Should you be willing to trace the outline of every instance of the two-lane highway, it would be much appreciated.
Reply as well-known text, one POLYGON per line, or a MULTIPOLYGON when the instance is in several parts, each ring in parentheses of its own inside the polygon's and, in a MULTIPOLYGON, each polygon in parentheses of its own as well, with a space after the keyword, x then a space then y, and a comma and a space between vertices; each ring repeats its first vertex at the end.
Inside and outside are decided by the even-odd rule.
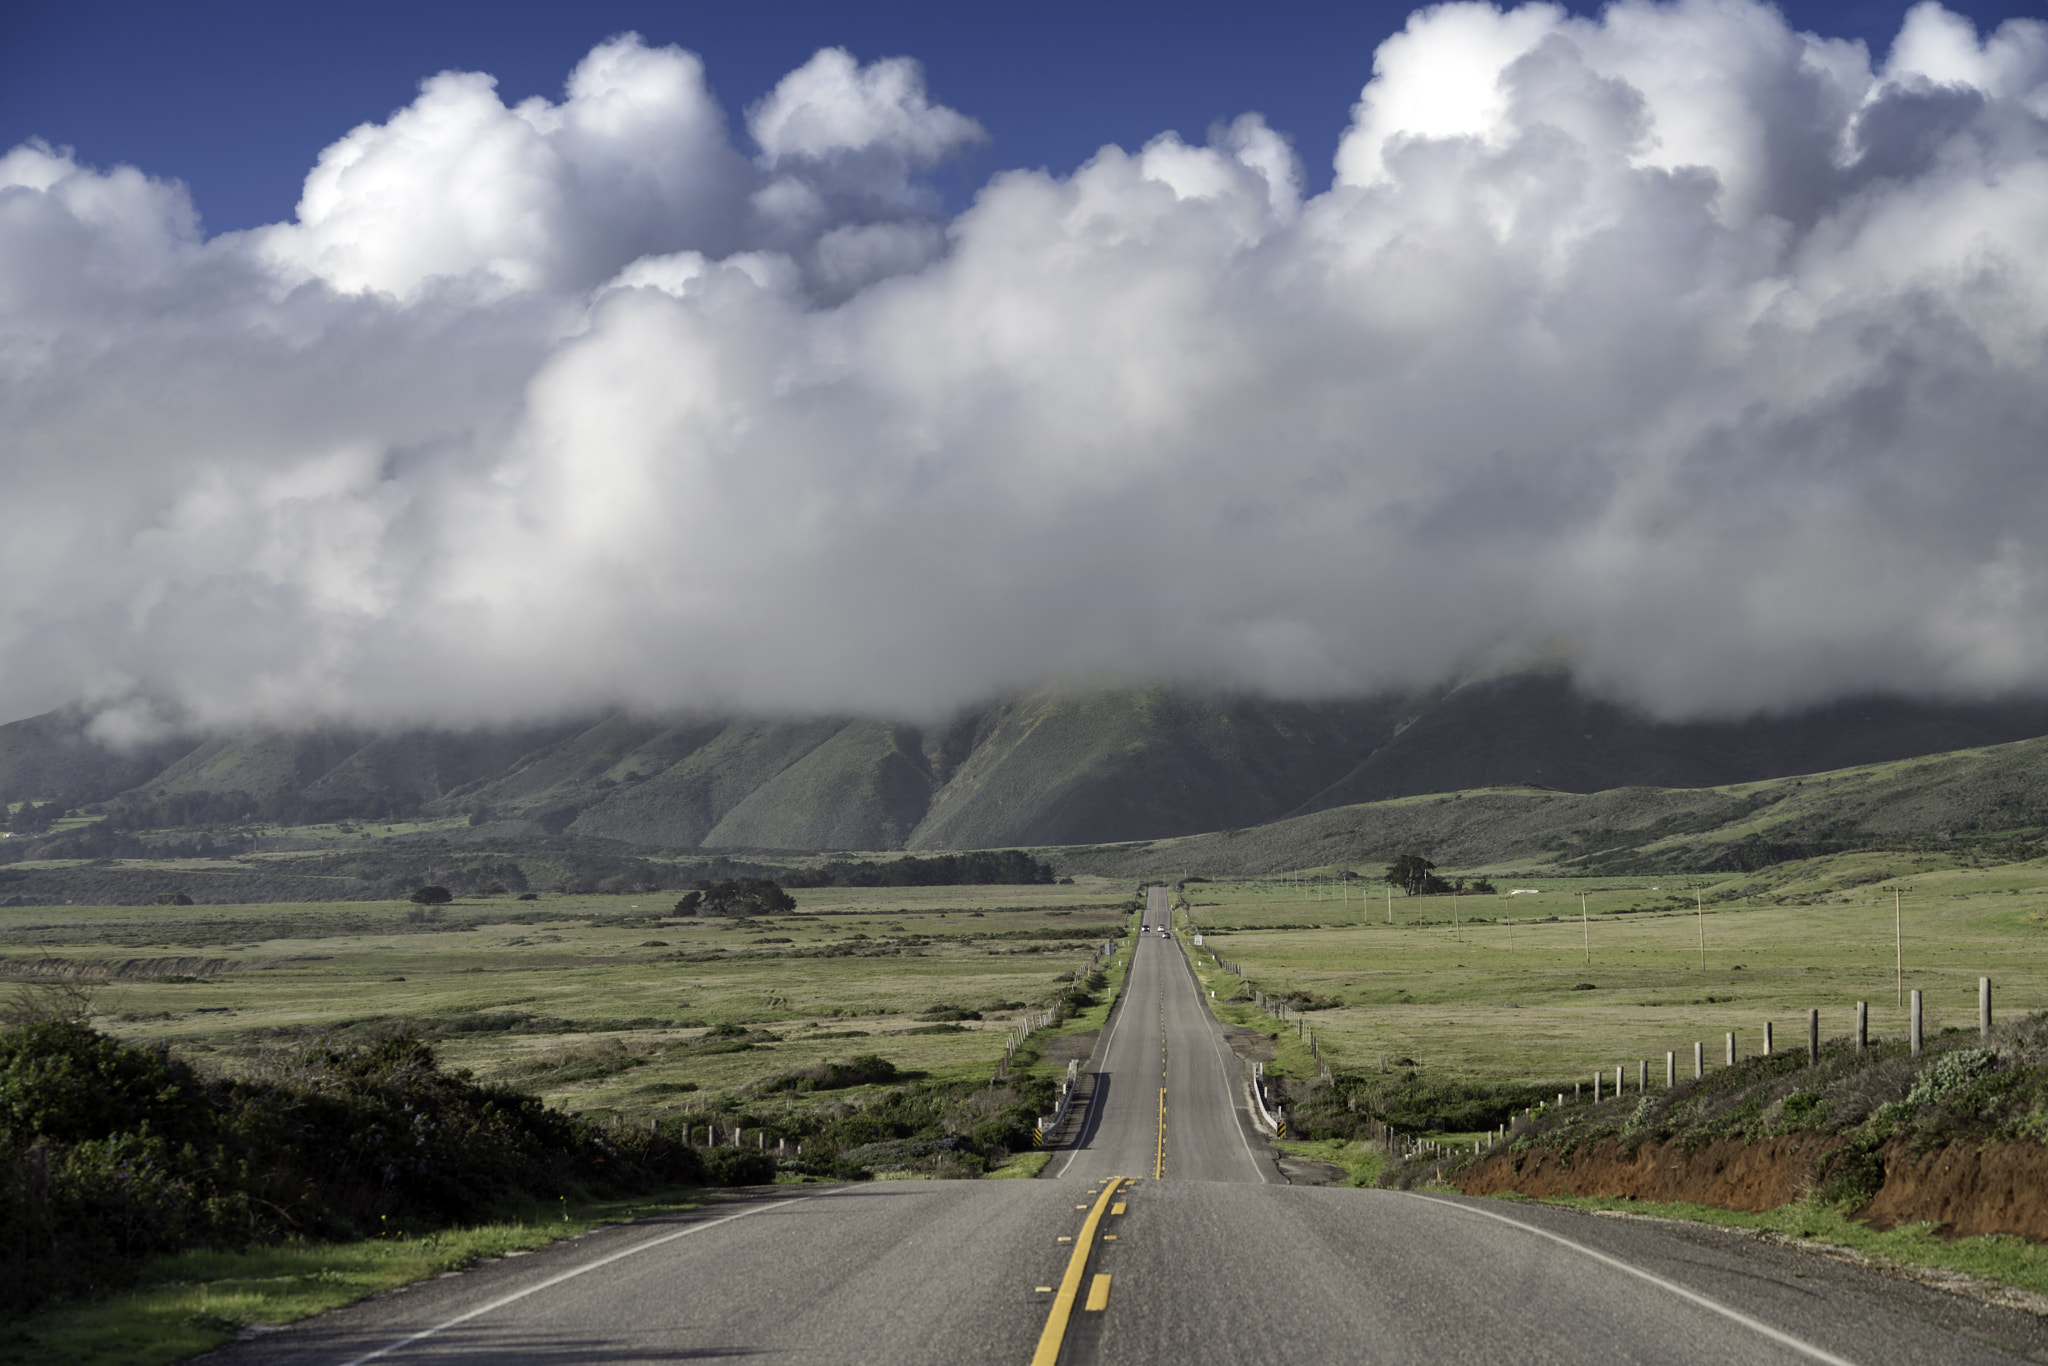
MULTIPOLYGON (((1047 1172, 1057 1179, 1094 1181, 1120 1175, 1209 1182, 1279 1182, 1270 1151, 1255 1140, 1242 1068, 1211 1014, 1177 940, 1160 937, 1155 928, 1139 935, 1119 1004, 1090 1062, 1096 1076, 1094 1108, 1074 1150, 1052 1161, 1047 1172)), ((1151 887, 1144 923, 1152 928, 1171 924, 1166 891, 1151 887)))
MULTIPOLYGON (((895 1182, 737 1194, 691 1214, 618 1228, 389 1295, 234 1345, 211 1358, 223 1366, 367 1366, 367 1362, 656 1363, 753 1356, 789 1363, 1116 1363, 1202 1366, 1276 1357, 1295 1362, 1892 1363, 2048 1360, 2048 1331, 2034 1315, 1974 1303, 1870 1270, 1714 1229, 1593 1217, 1550 1207, 1397 1192, 1287 1186, 1248 1115, 1242 1068, 1223 1040, 1177 941, 1150 934, 1137 942, 1123 993, 1093 1057, 1095 1111, 1038 1182, 895 1182)), ((1154 888, 1145 921, 1166 922, 1165 892, 1154 888)))

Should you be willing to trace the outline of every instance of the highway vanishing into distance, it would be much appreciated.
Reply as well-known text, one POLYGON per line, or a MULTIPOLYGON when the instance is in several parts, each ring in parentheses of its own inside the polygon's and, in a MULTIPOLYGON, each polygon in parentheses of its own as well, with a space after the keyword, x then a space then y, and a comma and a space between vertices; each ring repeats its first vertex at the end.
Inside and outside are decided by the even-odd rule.
MULTIPOLYGON (((1096 1046, 1090 1109, 1038 1181, 894 1182, 734 1193, 697 1211, 609 1229, 240 1341, 204 1359, 229 1366, 356 1366, 369 1363, 670 1363, 734 1358, 783 1363, 1028 1363, 1467 1362, 1898 1363, 2048 1360, 2044 1321, 1815 1253, 1718 1230, 1500 1201, 1290 1184, 1251 1116, 1245 1070, 1209 1013, 1177 940, 1141 935, 1123 996, 1096 1046)), ((1146 923, 1166 920, 1164 893, 1153 891, 1146 923)))

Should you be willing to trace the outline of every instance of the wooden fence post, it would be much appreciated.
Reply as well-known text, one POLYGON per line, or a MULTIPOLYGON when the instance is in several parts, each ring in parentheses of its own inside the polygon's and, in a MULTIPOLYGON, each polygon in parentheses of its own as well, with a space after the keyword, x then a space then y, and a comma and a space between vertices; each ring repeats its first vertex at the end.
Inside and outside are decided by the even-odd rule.
POLYGON ((1868 1002, 1858 1000, 1855 1011, 1855 1047, 1858 1052, 1866 1051, 1868 1044, 1868 1002))
POLYGON ((1819 1009, 1808 1009, 1807 1048, 1809 1065, 1817 1064, 1819 1055, 1819 1009))
POLYGON ((1987 976, 1979 978, 1979 1014, 1980 1036, 1988 1038, 1992 1028, 1992 994, 1991 979, 1987 976))

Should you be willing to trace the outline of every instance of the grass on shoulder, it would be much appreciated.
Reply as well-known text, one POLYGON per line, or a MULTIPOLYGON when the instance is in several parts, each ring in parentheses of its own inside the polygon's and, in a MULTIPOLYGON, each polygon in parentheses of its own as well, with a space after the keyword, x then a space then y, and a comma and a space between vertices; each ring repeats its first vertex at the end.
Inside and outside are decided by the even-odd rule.
POLYGON ((984 1179, 1035 1179, 1051 1160, 1053 1152, 1040 1150, 1014 1156, 1000 1168, 988 1173, 984 1179))
MULTIPOLYGON (((1921 1223, 1881 1231, 1850 1217, 1845 1207, 1810 1201, 1797 1202, 1772 1211, 1749 1213, 1689 1203, 1650 1202, 1616 1198, 1551 1197, 1540 1202, 1591 1211, 1612 1211, 1777 1234, 1784 1237, 1846 1249, 1881 1262, 1960 1273, 2048 1296, 2048 1248, 2012 1234, 1943 1238, 1933 1233, 1934 1224, 1921 1223)), ((1527 1200, 1511 1193, 1499 1198, 1527 1200)))
POLYGON ((0 1363, 78 1363, 82 1366, 162 1366, 222 1346, 250 1324, 282 1325, 349 1304, 381 1292, 510 1255, 516 1255, 605 1226, 699 1206, 702 1192, 679 1191, 630 1200, 558 1204, 553 1210, 538 1202, 526 1216, 478 1227, 341 1243, 292 1242, 233 1252, 197 1250, 153 1260, 136 1287, 104 1298, 57 1305, 0 1331, 0 1363))
POLYGON ((1345 1170, 1348 1178, 1340 1184, 1351 1187, 1373 1188, 1387 1161, 1383 1153, 1367 1142, 1334 1139, 1319 1141, 1275 1141, 1271 1146, 1285 1155, 1329 1163, 1345 1170))

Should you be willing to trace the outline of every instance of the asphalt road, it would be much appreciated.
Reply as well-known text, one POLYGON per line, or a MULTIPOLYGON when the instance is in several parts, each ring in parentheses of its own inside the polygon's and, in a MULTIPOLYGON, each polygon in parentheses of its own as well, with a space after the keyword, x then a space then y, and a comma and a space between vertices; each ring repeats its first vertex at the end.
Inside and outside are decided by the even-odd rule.
POLYGON ((1713 1229, 1603 1218, 1526 1204, 1287 1184, 1248 1118, 1240 1068, 1207 1012, 1177 942, 1143 936, 1122 1001, 1097 1049, 1098 1114, 1035 1182, 899 1182, 737 1194, 694 1213, 615 1228, 413 1288, 239 1343, 206 1359, 227 1366, 388 1362, 658 1363, 750 1356, 788 1363, 1035 1363, 1454 1362, 1895 1363, 2048 1360, 2048 1329, 2028 1314, 1985 1306, 1866 1269, 1713 1229))

